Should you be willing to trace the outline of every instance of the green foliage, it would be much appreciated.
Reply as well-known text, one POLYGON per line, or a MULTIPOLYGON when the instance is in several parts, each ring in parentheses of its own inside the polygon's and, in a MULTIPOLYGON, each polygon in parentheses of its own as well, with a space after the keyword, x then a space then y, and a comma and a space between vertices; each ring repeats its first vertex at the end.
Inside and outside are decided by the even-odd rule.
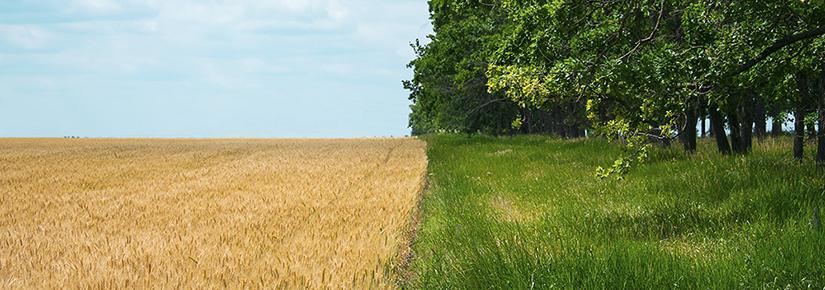
POLYGON ((441 132, 457 132, 497 134, 513 133, 515 120, 519 118, 525 124, 517 130, 526 133, 554 132, 560 135, 579 136, 571 131, 582 131, 587 125, 583 117, 583 106, 575 106, 574 101, 554 104, 554 108, 528 105, 547 95, 537 81, 526 83, 525 92, 532 90, 532 100, 521 100, 522 96, 500 89, 489 88, 496 82, 504 82, 501 78, 491 81, 487 79, 492 75, 488 70, 497 68, 490 65, 491 61, 499 57, 500 45, 509 41, 504 39, 514 27, 506 23, 509 9, 479 1, 462 1, 434 0, 430 2, 431 18, 435 34, 428 36, 429 42, 423 46, 417 43, 413 46, 418 57, 408 65, 414 69, 414 79, 404 82, 404 86, 411 91, 412 111, 410 122, 414 134, 441 132))
POLYGON ((411 91, 410 99, 413 103, 410 125, 415 135, 440 132, 479 132, 491 134, 502 134, 511 130, 511 123, 519 111, 513 103, 505 100, 499 95, 489 93, 486 88, 486 58, 489 44, 499 28, 493 24, 496 17, 488 7, 477 1, 435 1, 430 1, 431 17, 436 33, 429 36, 429 42, 423 45, 418 42, 412 45, 418 57, 408 65, 414 69, 414 79, 404 82, 404 87, 411 91))
MULTIPOLYGON (((418 49, 419 57, 410 64, 415 70, 412 125, 414 131, 502 132, 525 120, 525 109, 555 112, 561 127, 575 130, 590 128, 604 136, 625 138, 630 149, 607 172, 623 172, 640 159, 635 154, 652 138, 636 138, 641 135, 669 141, 679 136, 686 143, 694 142, 695 130, 690 125, 712 113, 719 113, 720 125, 731 127, 731 143, 737 153, 748 153, 755 110, 766 110, 774 117, 782 119, 793 107, 806 106, 809 113, 817 102, 800 99, 795 76, 802 74, 825 82, 825 40, 822 36, 825 23, 825 0, 785 1, 652 0, 632 1, 498 0, 490 2, 462 0, 432 0, 430 4, 434 33, 429 44, 418 49), (793 41, 793 36, 816 31, 820 32, 793 41), (487 106, 491 100, 499 106, 487 106)), ((813 95, 825 95, 825 89, 812 89, 813 95)))
POLYGON ((610 162, 623 154, 619 147, 598 139, 571 141, 529 136, 510 138, 447 136, 427 137, 431 188, 422 203, 423 224, 414 243, 413 278, 405 287, 415 289, 623 289, 708 288, 712 289, 825 288, 825 269, 821 265, 825 257, 825 232, 813 230, 808 224, 814 207, 825 208, 825 176, 810 165, 801 165, 785 158, 790 139, 776 139, 759 144, 749 156, 724 157, 714 153, 710 142, 701 142, 697 154, 689 155, 675 149, 651 148, 648 164, 625 175, 623 180, 597 178, 592 175, 592 168, 610 162))

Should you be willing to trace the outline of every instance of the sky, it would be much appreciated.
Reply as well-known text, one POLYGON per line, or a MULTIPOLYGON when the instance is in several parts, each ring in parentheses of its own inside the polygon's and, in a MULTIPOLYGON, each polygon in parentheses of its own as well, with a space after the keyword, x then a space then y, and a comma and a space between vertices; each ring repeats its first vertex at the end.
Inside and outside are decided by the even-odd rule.
POLYGON ((409 43, 431 32, 426 0, 1 0, 0 5, 0 137, 58 137, 67 136, 98 137, 354 137, 399 136, 408 134, 409 99, 400 82, 413 74, 405 65, 414 57, 409 43))

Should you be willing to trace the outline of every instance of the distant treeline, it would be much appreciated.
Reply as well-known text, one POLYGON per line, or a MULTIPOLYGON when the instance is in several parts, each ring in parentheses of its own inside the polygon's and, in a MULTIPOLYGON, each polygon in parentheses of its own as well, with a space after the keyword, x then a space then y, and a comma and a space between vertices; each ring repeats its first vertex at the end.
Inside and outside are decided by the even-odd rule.
POLYGON ((425 45, 418 41, 412 45, 418 57, 408 65, 415 70, 413 80, 403 81, 413 103, 410 124, 414 135, 443 132, 496 134, 541 133, 574 138, 584 136, 586 131, 610 138, 620 138, 637 149, 652 140, 680 140, 686 151, 695 151, 700 120, 710 120, 707 129, 715 137, 718 150, 723 154, 748 153, 755 139, 768 136, 767 123, 772 119, 776 128, 792 115, 795 127, 794 157, 803 158, 805 135, 818 135, 818 162, 825 164, 825 129, 825 124, 825 0, 796 1, 754 0, 700 1, 691 0, 593 1, 565 0, 429 0, 433 31, 425 45))

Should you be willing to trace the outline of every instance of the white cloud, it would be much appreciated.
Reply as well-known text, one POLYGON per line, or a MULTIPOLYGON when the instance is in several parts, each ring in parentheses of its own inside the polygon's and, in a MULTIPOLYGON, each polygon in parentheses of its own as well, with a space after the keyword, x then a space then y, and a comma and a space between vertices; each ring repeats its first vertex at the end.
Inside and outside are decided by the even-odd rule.
POLYGON ((72 9, 76 9, 82 11, 87 11, 97 13, 109 13, 118 11, 122 8, 119 3, 112 0, 72 0, 72 9))
POLYGON ((343 4, 339 3, 339 1, 329 1, 326 8, 327 14, 330 17, 335 20, 342 20, 346 18, 349 14, 349 12, 343 4))
POLYGON ((33 25, 0 25, 0 37, 13 46, 24 49, 38 49, 43 48, 47 45, 50 38, 49 32, 43 29, 33 25))
MULTIPOLYGON (((20 11, 19 15, 36 15, 20 21, 30 24, 0 24, 0 55, 4 73, 0 75, 0 95, 25 98, 50 95, 62 98, 97 99, 144 96, 195 99, 202 94, 254 103, 250 98, 280 96, 285 99, 326 98, 313 103, 324 103, 335 109, 358 105, 353 98, 373 104, 396 102, 400 121, 408 108, 406 94, 398 83, 409 74, 405 66, 412 55, 407 43, 423 35, 422 28, 427 22, 427 9, 425 0, 110 0, 50 0, 36 11, 20 11), (37 54, 3 54, 12 48, 19 50, 37 50, 37 54)), ((289 107, 287 102, 278 106, 289 107)))

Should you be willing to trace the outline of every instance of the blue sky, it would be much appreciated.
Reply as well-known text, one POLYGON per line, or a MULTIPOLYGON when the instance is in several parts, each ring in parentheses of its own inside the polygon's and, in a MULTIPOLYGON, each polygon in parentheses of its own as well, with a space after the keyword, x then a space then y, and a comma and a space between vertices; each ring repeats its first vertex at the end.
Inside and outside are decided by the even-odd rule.
POLYGON ((257 0, 2 0, 0 4, 0 137, 58 137, 68 135, 95 137, 359 137, 408 135, 409 100, 399 81, 412 75, 405 65, 413 56, 408 43, 430 32, 426 0, 257 0))

